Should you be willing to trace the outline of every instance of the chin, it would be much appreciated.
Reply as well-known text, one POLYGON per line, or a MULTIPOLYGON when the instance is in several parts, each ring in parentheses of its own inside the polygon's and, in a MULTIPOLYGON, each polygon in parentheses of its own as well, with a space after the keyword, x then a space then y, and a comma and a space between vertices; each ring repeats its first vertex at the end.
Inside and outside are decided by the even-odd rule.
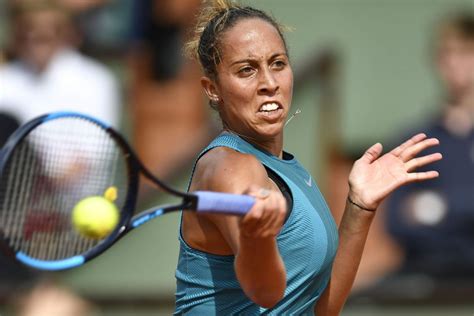
POLYGON ((264 127, 257 130, 257 133, 262 136, 266 138, 278 137, 279 136, 283 133, 284 128, 284 124, 281 122, 277 123, 275 123, 264 127))

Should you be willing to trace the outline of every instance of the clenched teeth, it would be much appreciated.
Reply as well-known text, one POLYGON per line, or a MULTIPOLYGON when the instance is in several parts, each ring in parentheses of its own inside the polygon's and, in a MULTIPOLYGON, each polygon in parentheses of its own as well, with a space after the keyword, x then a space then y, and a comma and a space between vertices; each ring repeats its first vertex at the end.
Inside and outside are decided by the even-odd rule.
POLYGON ((260 111, 273 111, 278 109, 279 108, 278 104, 274 103, 267 103, 263 105, 262 105, 260 109, 260 111))

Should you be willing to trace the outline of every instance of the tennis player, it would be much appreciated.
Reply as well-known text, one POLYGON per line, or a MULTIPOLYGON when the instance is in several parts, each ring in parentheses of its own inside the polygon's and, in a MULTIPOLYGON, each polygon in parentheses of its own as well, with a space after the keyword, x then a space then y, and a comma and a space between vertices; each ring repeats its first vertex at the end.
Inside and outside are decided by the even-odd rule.
POLYGON ((337 315, 342 309, 353 283, 370 226, 378 206, 396 188, 410 182, 427 180, 439 176, 436 171, 414 172, 416 168, 441 159, 440 153, 415 158, 422 150, 438 144, 438 140, 419 134, 382 156, 382 145, 378 143, 369 148, 361 158, 355 162, 349 178, 350 189, 343 218, 338 228, 314 180, 293 155, 283 151, 283 134, 292 99, 293 76, 285 41, 279 24, 266 13, 250 7, 241 7, 229 1, 218 0, 203 9, 195 32, 196 38, 188 44, 201 63, 204 73, 201 83, 212 105, 219 113, 225 130, 199 155, 192 177, 189 190, 207 190, 254 195, 258 201, 245 217, 206 215, 184 212, 180 229, 180 251, 177 270, 176 314, 203 315, 266 314, 317 315, 337 315))

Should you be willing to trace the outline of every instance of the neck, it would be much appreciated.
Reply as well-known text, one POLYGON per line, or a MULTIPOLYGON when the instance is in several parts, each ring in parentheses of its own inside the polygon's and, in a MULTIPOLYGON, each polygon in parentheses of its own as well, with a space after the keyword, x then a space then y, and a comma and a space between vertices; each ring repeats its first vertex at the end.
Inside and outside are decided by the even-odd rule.
POLYGON ((241 134, 233 130, 226 128, 223 129, 228 132, 239 136, 244 139, 244 140, 277 157, 282 158, 283 150, 283 132, 274 137, 255 137, 247 135, 241 134))
POLYGON ((453 134, 460 136, 465 136, 470 134, 474 127, 474 93, 467 93, 455 98, 451 98, 449 105, 445 109, 443 117, 443 124, 445 128, 453 134))

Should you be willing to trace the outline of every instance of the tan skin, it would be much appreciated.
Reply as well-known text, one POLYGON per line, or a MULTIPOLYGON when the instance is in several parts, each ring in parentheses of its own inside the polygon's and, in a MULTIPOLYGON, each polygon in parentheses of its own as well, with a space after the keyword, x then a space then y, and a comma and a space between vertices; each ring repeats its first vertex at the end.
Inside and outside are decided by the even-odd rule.
MULTIPOLYGON (((265 170, 255 157, 224 148, 217 148, 207 153, 198 163, 190 190, 209 190, 236 193, 246 193, 257 196, 257 202, 248 215, 243 218, 211 215, 199 216, 187 212, 183 218, 183 236, 192 247, 216 254, 236 254, 235 267, 237 276, 246 294, 261 306, 271 307, 283 297, 286 281, 286 272, 279 254, 275 238, 280 230, 286 216, 286 202, 278 189, 269 179, 265 170), (269 190, 262 195, 259 191, 260 187, 269 190)), ((292 87, 292 73, 283 43, 277 31, 267 22, 252 19, 242 21, 223 36, 222 62, 217 67, 219 81, 204 77, 201 82, 210 99, 219 103, 221 117, 228 130, 238 133, 252 142, 277 156, 281 155, 283 138, 282 129, 291 103, 292 87), (265 103, 277 103, 280 108, 278 115, 270 117, 258 110, 265 103)))
POLYGON ((474 41, 464 38, 455 32, 452 31, 443 33, 437 44, 437 48, 435 61, 437 70, 444 84, 451 99, 450 101, 457 105, 462 103, 464 98, 468 97, 472 92, 474 84, 474 41))
MULTIPOLYGON (((243 290, 252 301, 264 307, 272 307, 283 297, 286 286, 286 270, 277 248, 276 238, 284 222, 286 211, 286 203, 281 193, 269 178, 262 164, 252 155, 239 153, 227 148, 216 148, 205 154, 198 162, 190 190, 208 190, 240 194, 245 193, 257 197, 257 202, 247 215, 241 218, 233 216, 200 215, 190 212, 184 213, 182 232, 187 243, 197 249, 219 255, 235 255, 234 269, 243 290)), ((221 117, 227 130, 240 135, 248 141, 280 158, 282 154, 284 123, 288 114, 292 98, 293 76, 284 44, 276 29, 269 23, 257 18, 241 20, 223 34, 221 41, 221 62, 217 68, 217 78, 202 77, 201 82, 209 98, 218 104, 221 117), (278 103, 278 109, 269 114, 261 112, 264 103, 278 103)), ((441 159, 440 153, 414 159, 419 152, 438 143, 437 139, 427 139, 425 134, 420 134, 381 157, 382 148, 381 144, 374 145, 355 163, 349 179, 351 199, 362 207, 375 210, 385 197, 396 188, 406 183, 438 177, 438 172, 412 173, 416 168, 441 159)), ((360 260, 370 223, 375 213, 366 211, 348 203, 339 229, 340 243, 334 264, 331 282, 316 307, 318 315, 337 315, 342 308, 351 288, 360 260)))
POLYGON ((448 97, 447 103, 444 110, 444 125, 451 133, 463 136, 468 134, 472 129, 474 125, 474 40, 465 38, 453 31, 442 33, 437 46, 436 57, 436 67, 442 81, 443 81, 448 97))
POLYGON ((66 37, 69 25, 66 16, 62 11, 54 9, 46 9, 36 11, 23 13, 15 19, 14 29, 15 31, 15 48, 17 55, 35 71, 40 73, 46 68, 53 57, 57 52, 66 46, 66 37))

